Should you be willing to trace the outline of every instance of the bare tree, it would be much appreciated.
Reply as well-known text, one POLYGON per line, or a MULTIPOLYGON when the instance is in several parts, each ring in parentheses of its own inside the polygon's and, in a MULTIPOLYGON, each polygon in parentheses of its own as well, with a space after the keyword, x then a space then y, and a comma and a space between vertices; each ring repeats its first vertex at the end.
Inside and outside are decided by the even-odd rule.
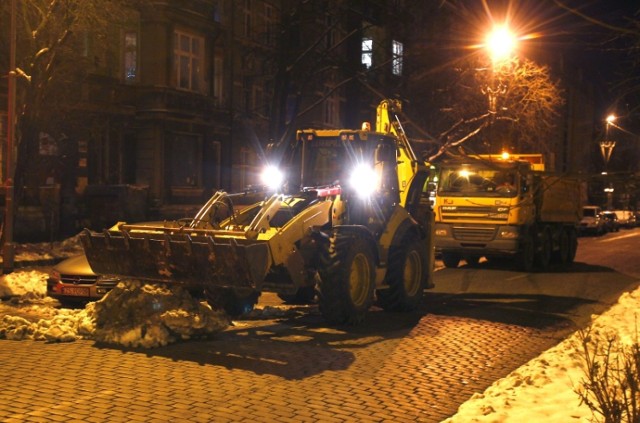
MULTIPOLYGON (((77 102, 80 94, 80 83, 87 74, 104 63, 98 63, 108 58, 110 42, 109 36, 117 32, 117 26, 128 21, 132 11, 140 3, 122 0, 23 0, 17 3, 17 40, 16 69, 10 69, 17 74, 17 140, 18 151, 15 168, 16 203, 20 200, 23 187, 37 188, 39 133, 68 117, 65 111, 70 103, 77 102)), ((2 2, 0 10, 3 23, 9 23, 9 2, 2 2)), ((4 29, 10 27, 3 24, 4 29)))
POLYGON ((531 149, 545 151, 551 147, 540 140, 546 140, 554 129, 560 106, 564 103, 559 83, 553 81, 548 67, 539 65, 527 59, 514 58, 499 64, 480 63, 480 59, 469 59, 460 64, 450 74, 438 80, 445 83, 439 88, 438 105, 438 114, 434 120, 438 132, 434 137, 440 146, 429 154, 428 161, 434 161, 446 152, 464 145, 470 151, 486 150, 491 151, 503 147, 516 148, 520 150, 531 149))

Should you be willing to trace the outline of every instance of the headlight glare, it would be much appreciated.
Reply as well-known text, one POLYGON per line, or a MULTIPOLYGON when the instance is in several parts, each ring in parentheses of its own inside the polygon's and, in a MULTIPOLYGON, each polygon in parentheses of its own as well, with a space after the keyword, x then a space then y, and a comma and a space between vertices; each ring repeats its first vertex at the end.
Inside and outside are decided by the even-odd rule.
POLYGON ((269 189, 278 190, 284 182, 284 176, 282 172, 278 168, 274 166, 268 166, 262 171, 261 177, 262 183, 266 185, 269 189))
POLYGON ((378 176, 374 169, 369 166, 364 164, 359 164, 354 170, 351 175, 350 181, 350 185, 355 191, 360 198, 367 198, 375 192, 378 185, 378 176))

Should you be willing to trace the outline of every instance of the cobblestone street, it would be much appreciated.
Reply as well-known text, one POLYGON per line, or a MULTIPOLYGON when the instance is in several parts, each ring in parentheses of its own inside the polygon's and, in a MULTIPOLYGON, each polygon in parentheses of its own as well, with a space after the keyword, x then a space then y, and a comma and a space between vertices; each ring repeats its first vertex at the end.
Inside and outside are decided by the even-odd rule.
POLYGON ((459 404, 559 341, 570 328, 559 321, 540 329, 452 315, 438 314, 445 300, 434 296, 421 312, 410 314, 372 312, 366 325, 354 328, 329 328, 312 306, 301 318, 244 320, 210 340, 197 340, 151 350, 125 350, 88 341, 58 344, 29 341, 0 341, 0 358, 2 365, 0 400, 0 419, 5 422, 84 421, 160 422, 173 421, 207 422, 308 421, 437 422, 455 413, 459 404))

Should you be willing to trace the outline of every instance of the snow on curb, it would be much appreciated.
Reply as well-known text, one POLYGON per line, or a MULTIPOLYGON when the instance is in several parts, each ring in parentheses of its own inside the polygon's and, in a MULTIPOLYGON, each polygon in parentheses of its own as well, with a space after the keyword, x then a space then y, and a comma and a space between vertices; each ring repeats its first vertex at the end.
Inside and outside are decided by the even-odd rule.
MULTIPOLYGON (((476 393, 466 402, 461 405, 455 415, 447 419, 442 423, 546 421, 568 421, 580 423, 592 422, 593 415, 587 405, 580 403, 580 398, 575 392, 585 378, 583 367, 583 350, 579 332, 572 335, 503 378, 495 382, 482 393, 476 393)), ((615 305, 602 314, 592 316, 592 320, 590 336, 605 339, 615 333, 622 343, 629 345, 636 340, 634 336, 639 319, 640 287, 636 291, 624 293, 615 305)))

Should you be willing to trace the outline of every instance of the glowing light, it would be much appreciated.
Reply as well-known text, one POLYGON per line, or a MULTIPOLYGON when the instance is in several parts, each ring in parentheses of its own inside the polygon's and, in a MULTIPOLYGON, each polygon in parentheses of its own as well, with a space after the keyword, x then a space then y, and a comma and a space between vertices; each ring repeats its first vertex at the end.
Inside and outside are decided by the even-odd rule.
POLYGON ((503 60, 509 57, 509 56, 515 48, 517 39, 510 30, 505 26, 500 27, 495 27, 493 31, 488 35, 485 44, 490 54, 493 61, 503 60))
POLYGON ((379 179, 378 175, 373 168, 365 164, 361 164, 356 167, 351 175, 350 182, 351 187, 355 190, 358 196, 362 198, 366 198, 373 194, 377 188, 379 179))
POLYGON ((284 176, 282 172, 278 168, 274 166, 267 166, 263 171, 261 175, 261 179, 263 183, 268 187, 275 190, 279 189, 284 181, 284 176))
POLYGON ((607 116, 606 121, 609 124, 613 123, 616 119, 617 117, 613 114, 611 114, 607 116))
POLYGON ((501 158, 504 160, 508 160, 510 158, 510 154, 508 152, 504 151, 501 154, 501 158))

